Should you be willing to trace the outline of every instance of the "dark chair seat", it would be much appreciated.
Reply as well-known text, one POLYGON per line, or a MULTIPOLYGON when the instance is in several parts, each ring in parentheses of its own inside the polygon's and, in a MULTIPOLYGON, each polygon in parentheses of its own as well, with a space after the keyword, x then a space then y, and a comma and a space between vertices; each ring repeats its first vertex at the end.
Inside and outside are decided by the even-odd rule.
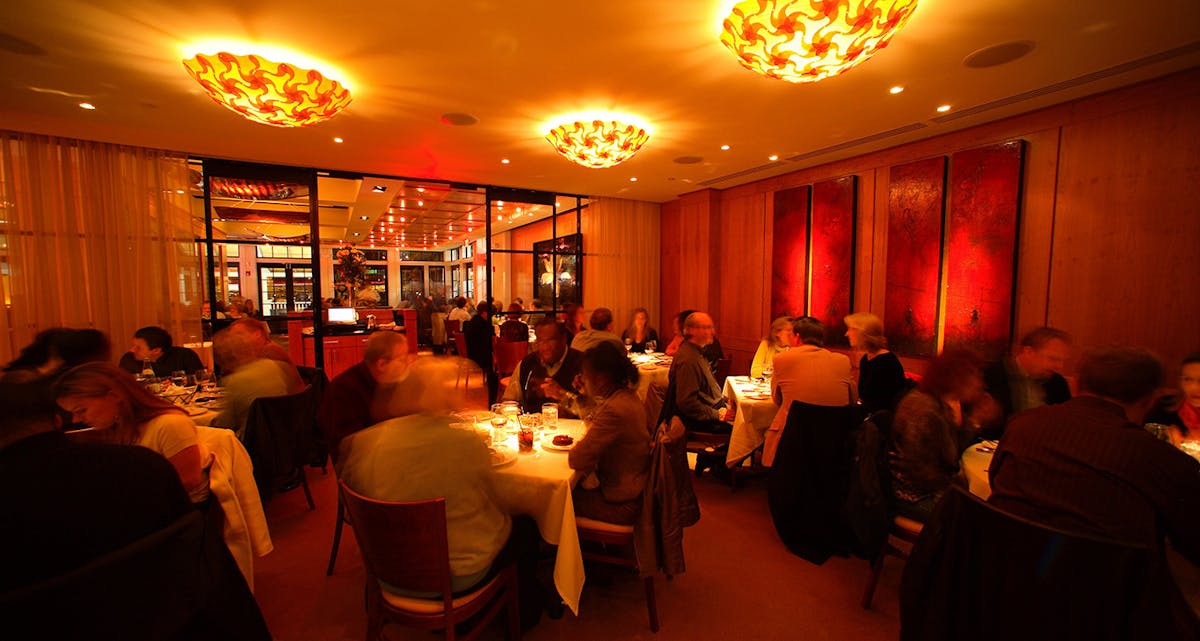
POLYGON ((310 510, 315 508, 304 469, 315 457, 314 453, 318 448, 316 437, 319 432, 316 422, 318 399, 312 385, 308 385, 300 392, 289 395, 258 398, 252 403, 247 421, 244 442, 254 467, 254 475, 263 503, 267 503, 284 486, 298 481, 304 492, 310 510))

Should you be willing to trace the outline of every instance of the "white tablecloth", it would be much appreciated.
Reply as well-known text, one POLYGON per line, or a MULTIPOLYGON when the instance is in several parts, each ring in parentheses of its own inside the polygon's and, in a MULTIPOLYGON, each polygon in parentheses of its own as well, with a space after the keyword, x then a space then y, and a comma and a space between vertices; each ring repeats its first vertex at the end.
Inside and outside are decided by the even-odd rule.
MULTIPOLYGON (((497 501, 512 514, 528 514, 536 520, 542 539, 558 547, 553 575, 556 588, 566 605, 576 614, 585 577, 571 491, 577 480, 576 474, 568 465, 566 451, 542 450, 540 442, 532 454, 519 454, 516 461, 496 469, 494 484, 497 501)), ((570 433, 578 439, 585 433, 582 421, 560 418, 558 433, 570 433)), ((516 450, 516 436, 510 436, 504 443, 516 450)))
POLYGON ((723 394, 733 402, 735 413, 726 463, 730 466, 737 464, 748 456, 765 441, 765 433, 770 426, 779 408, 770 398, 767 386, 745 376, 731 376, 726 379, 723 394))
POLYGON ((632 354, 631 359, 638 366, 639 378, 637 391, 639 399, 645 400, 650 385, 658 384, 665 388, 668 383, 669 372, 672 358, 660 353, 653 354, 632 354))
MULTIPOLYGON (((961 465, 967 479, 970 492, 981 498, 986 499, 990 497, 990 483, 988 473, 988 469, 992 460, 993 452, 979 452, 980 444, 969 446, 962 456, 961 465)), ((994 447, 994 443, 989 443, 987 447, 994 447)))

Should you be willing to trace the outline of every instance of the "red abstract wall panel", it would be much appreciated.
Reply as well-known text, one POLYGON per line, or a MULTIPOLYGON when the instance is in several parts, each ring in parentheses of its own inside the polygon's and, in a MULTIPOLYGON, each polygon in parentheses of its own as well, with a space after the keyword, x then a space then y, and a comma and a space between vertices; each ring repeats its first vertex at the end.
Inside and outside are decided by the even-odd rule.
POLYGON ((807 262, 807 240, 810 188, 805 186, 779 191, 774 194, 771 305, 772 318, 785 315, 791 316, 803 314, 806 308, 807 262))
POLYGON ((945 325, 945 347, 971 349, 988 358, 998 358, 1007 350, 1011 337, 1015 266, 1024 143, 1018 140, 956 153, 951 156, 950 179, 950 208, 947 223, 947 251, 945 325))
POLYGON ((845 335, 844 316, 850 313, 853 286, 856 192, 856 176, 850 176, 813 184, 810 235, 811 267, 809 314, 821 320, 827 327, 826 345, 848 345, 845 335))
POLYGON ((892 167, 889 171, 889 198, 886 267, 885 316, 884 321, 889 347, 892 351, 911 356, 933 356, 937 351, 938 289, 941 264, 946 162, 943 156, 892 167))

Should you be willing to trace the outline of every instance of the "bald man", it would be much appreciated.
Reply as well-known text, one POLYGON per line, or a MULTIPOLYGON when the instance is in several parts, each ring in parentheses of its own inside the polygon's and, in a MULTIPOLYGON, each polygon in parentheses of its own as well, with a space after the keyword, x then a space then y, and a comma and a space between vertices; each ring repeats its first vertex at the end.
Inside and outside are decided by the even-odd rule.
POLYGON ((408 360, 408 345, 405 335, 395 332, 379 331, 371 334, 366 344, 363 360, 340 374, 331 381, 324 395, 318 414, 318 421, 325 435, 330 454, 337 461, 338 445, 343 438, 372 425, 378 421, 371 411, 379 386, 397 382, 403 378, 407 370, 408 360))

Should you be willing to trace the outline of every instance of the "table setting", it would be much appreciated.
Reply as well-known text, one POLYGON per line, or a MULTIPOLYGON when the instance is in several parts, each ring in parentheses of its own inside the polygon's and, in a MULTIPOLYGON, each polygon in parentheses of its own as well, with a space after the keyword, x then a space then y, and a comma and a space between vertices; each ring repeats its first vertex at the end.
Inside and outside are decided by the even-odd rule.
POLYGON ((461 416, 466 424, 477 432, 491 451, 494 473, 492 477, 494 497, 510 514, 527 514, 534 518, 543 539, 557 548, 554 572, 555 587, 566 605, 576 614, 585 577, 571 492, 579 477, 569 466, 567 454, 587 432, 583 420, 558 418, 556 404, 546 403, 540 413, 524 413, 516 402, 494 404, 490 410, 461 416))
POLYGON ((223 410, 225 399, 225 390, 217 386, 214 376, 208 369, 200 369, 190 376, 183 371, 172 372, 169 377, 158 378, 144 375, 138 378, 149 390, 165 400, 183 409, 197 425, 210 425, 212 420, 223 410))
POLYGON ((653 384, 657 384, 665 388, 668 383, 669 372, 673 357, 660 352, 649 351, 645 353, 630 353, 629 358, 639 369, 638 394, 639 398, 644 401, 647 395, 649 387, 653 384))
POLYGON ((766 433, 779 409, 772 399, 770 378, 757 379, 746 376, 728 376, 722 393, 730 400, 735 411, 726 461, 727 465, 734 465, 746 458, 764 443, 766 433))

